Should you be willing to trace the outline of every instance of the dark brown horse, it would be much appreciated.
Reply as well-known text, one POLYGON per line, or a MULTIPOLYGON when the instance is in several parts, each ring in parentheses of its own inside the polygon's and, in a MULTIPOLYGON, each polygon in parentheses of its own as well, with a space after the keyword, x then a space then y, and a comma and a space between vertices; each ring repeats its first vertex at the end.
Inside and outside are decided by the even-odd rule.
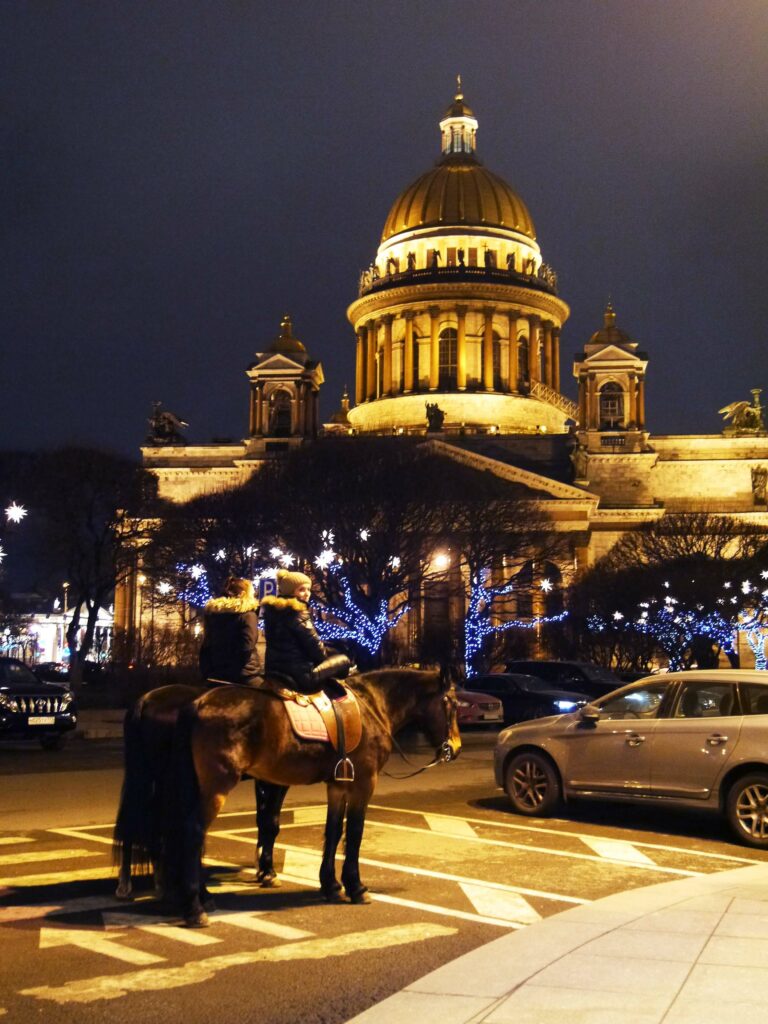
POLYGON ((269 692, 242 687, 223 687, 207 692, 179 713, 174 746, 174 769, 169 813, 152 818, 152 828, 161 827, 163 837, 151 836, 148 846, 161 855, 164 876, 181 897, 184 917, 190 927, 206 926, 202 858, 205 833, 223 807, 228 795, 245 773, 259 780, 268 799, 259 819, 260 874, 267 883, 273 878, 272 853, 281 803, 289 786, 324 782, 327 787, 327 813, 323 856, 320 871, 320 890, 327 900, 339 900, 342 888, 336 878, 335 855, 346 820, 345 856, 341 878, 347 897, 354 903, 370 902, 360 878, 358 861, 366 811, 380 772, 392 749, 393 735, 409 722, 419 727, 437 748, 436 758, 448 760, 457 756, 462 746, 457 725, 455 690, 444 685, 439 672, 404 669, 382 669, 354 677, 348 681, 359 701, 362 720, 362 739, 350 756, 355 769, 353 782, 333 781, 338 756, 327 743, 298 739, 292 730, 281 701, 269 692))

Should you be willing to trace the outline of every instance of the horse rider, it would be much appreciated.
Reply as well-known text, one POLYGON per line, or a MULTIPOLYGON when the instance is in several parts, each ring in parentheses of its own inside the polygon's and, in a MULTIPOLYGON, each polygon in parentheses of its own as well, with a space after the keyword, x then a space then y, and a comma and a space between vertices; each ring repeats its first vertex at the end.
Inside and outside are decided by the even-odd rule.
POLYGON ((204 679, 217 680, 231 683, 252 684, 259 675, 260 665, 256 647, 258 635, 258 606, 251 581, 230 576, 224 583, 222 596, 209 600, 204 607, 204 635, 199 657, 200 670, 204 679))
POLYGON ((305 573, 280 569, 277 574, 277 596, 267 595, 262 599, 261 606, 266 641, 265 674, 287 676, 293 681, 295 690, 305 693, 314 693, 321 689, 325 680, 343 678, 349 673, 350 661, 346 656, 339 654, 329 655, 316 631, 308 605, 311 593, 311 580, 305 573))

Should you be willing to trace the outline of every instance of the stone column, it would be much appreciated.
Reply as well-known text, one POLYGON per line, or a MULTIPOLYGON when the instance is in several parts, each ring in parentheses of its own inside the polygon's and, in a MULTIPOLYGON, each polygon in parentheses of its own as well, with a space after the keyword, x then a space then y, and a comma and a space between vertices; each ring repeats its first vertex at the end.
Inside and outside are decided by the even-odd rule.
POLYGON ((367 347, 366 370, 366 396, 369 401, 375 399, 376 395, 376 323, 374 319, 367 322, 367 347))
POLYGON ((588 392, 587 423, 588 429, 598 429, 599 426, 598 403, 596 380, 591 373, 588 378, 588 392))
POLYGON ((430 390, 436 390, 439 385, 439 342, 438 333, 440 309, 436 306, 429 307, 430 321, 430 377, 429 384, 430 390))
POLYGON ((493 323, 494 307, 484 307, 484 313, 485 317, 482 353, 482 379, 485 390, 490 391, 494 390, 493 360, 493 323))
POLYGON ((583 430, 588 429, 588 378, 584 375, 580 375, 578 383, 579 413, 579 427, 583 430))
POLYGON ((507 384, 509 391, 517 392, 518 388, 519 367, 518 358, 518 351, 519 345, 517 335, 517 326, 518 314, 510 312, 508 316, 509 322, 509 345, 508 368, 508 377, 507 384))
POLYGON ((555 391, 560 393, 560 328, 553 328, 553 358, 552 381, 552 386, 555 391))
POLYGON ((637 410, 637 426, 639 430, 645 430, 645 381, 643 376, 638 381, 637 410))
POLYGON ((357 330, 356 356, 355 404, 359 404, 364 400, 365 394, 365 351, 366 343, 364 330, 361 328, 357 330))
POLYGON ((628 379, 628 413, 626 422, 627 428, 637 428, 637 381, 635 373, 630 373, 628 379))
POLYGON ((539 322, 537 317, 528 316, 529 330, 529 373, 531 385, 532 384, 541 380, 539 345, 539 322))
POLYGON ((466 356, 466 322, 467 306, 457 306, 456 311, 458 319, 457 344, 457 386, 460 390, 464 390, 466 386, 467 371, 466 366, 467 361, 466 356))
POLYGON ((543 349, 544 361, 542 379, 547 386, 552 387, 553 372, 553 348, 552 323, 548 321, 543 323, 543 349))
POLYGON ((255 436, 263 436, 264 432, 263 415, 263 383, 260 382, 256 384, 256 401, 254 431, 255 436))
POLYGON ((404 368, 403 369, 403 386, 404 392, 409 393, 414 390, 414 371, 413 334, 413 319, 414 315, 413 311, 406 311, 403 315, 405 323, 405 335, 403 351, 404 368))
POLYGON ((394 317, 391 313, 383 317, 384 328, 383 369, 382 396, 391 395, 393 391, 392 366, 392 325, 394 317))

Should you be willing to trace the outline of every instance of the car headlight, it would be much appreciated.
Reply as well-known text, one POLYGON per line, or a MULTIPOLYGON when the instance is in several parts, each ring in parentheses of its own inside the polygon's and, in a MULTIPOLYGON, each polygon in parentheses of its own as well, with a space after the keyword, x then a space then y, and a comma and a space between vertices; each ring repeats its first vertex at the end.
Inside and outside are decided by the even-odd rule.
POLYGON ((0 709, 7 710, 13 712, 18 712, 19 708, 17 700, 5 693, 0 693, 0 709))
POLYGON ((558 710, 562 712, 569 712, 575 710, 577 706, 577 702, 568 700, 557 700, 554 702, 558 710))
POLYGON ((466 701, 458 700, 456 705, 460 708, 467 708, 472 707, 470 703, 466 701))

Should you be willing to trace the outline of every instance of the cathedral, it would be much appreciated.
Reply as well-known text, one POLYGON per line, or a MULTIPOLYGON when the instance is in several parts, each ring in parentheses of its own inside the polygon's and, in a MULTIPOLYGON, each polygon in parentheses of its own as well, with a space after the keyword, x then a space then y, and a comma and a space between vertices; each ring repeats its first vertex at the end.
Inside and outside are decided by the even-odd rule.
MULTIPOLYGON (((321 425, 317 403, 324 373, 285 315, 273 341, 248 365, 248 436, 238 443, 187 445, 178 433, 153 432, 141 450, 145 467, 157 476, 160 496, 177 502, 244 482, 264 462, 297 445, 341 433, 353 444, 358 435, 418 435, 443 457, 528 487, 558 530, 568 534, 570 557, 566 579, 588 568, 624 534, 671 512, 709 512, 768 527, 768 441, 757 389, 751 399, 727 406, 721 435, 656 436, 645 418, 646 374, 650 357, 624 328, 609 303, 595 332, 573 353, 562 353, 561 333, 570 309, 559 294, 556 270, 542 257, 531 212, 513 188, 481 163, 476 152, 478 121, 459 89, 439 123, 438 163, 399 193, 391 204, 373 260, 360 276, 357 298, 350 304, 350 370, 354 363, 354 401, 345 393, 339 411, 321 425), (576 402, 561 393, 564 376, 576 381, 576 402)), ((123 589, 116 602, 116 624, 130 630, 136 616, 135 586, 123 589)))

